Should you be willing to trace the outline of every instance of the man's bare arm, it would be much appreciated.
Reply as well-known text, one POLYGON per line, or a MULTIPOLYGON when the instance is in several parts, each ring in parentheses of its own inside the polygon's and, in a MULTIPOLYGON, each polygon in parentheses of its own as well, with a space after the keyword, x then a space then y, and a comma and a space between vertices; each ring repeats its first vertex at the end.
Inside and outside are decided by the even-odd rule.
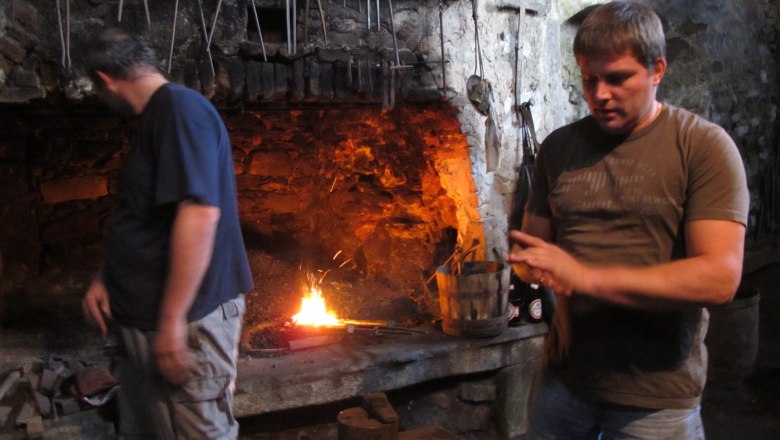
POLYGON ((740 282, 743 257, 745 226, 735 222, 715 220, 697 220, 686 223, 687 258, 659 265, 641 268, 619 265, 599 266, 582 263, 560 248, 537 237, 515 231, 509 235, 526 249, 510 255, 510 261, 524 262, 540 271, 546 285, 560 294, 567 295, 576 293, 627 306, 661 308, 683 304, 700 305, 722 304, 731 300, 740 282))
POLYGON ((154 343, 154 352, 160 372, 171 382, 180 384, 189 379, 194 365, 187 349, 187 316, 211 260, 218 221, 220 214, 219 208, 190 201, 184 201, 179 204, 171 235, 171 246, 170 267, 158 319, 157 333, 154 343))

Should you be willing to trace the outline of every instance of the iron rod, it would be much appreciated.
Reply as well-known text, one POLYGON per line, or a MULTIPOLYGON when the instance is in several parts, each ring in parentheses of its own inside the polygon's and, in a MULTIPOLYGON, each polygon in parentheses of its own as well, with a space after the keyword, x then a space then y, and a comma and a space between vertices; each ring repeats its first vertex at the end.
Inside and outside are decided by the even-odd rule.
MULTIPOLYGON (((252 4, 254 17, 258 33, 264 60, 267 62, 267 58, 266 51, 262 34, 256 7, 255 0, 252 0, 252 4)), ((307 1, 308 6, 308 0, 307 1)))
POLYGON ((149 9, 148 4, 148 0, 143 0, 144 7, 147 24, 147 29, 149 38, 151 38, 151 21, 149 9))
POLYGON ((171 71, 173 52, 175 40, 176 26, 178 12, 178 8, 179 0, 175 0, 175 4, 172 29, 170 49, 169 52, 168 66, 167 71, 169 75, 171 71))
MULTIPOLYGON (((204 36, 204 38, 208 43, 208 30, 206 24, 202 6, 202 0, 198 0, 199 12, 200 12, 201 24, 204 36)), ((212 76, 216 77, 215 69, 211 52, 210 53, 210 48, 207 43, 206 49, 212 74, 212 76)))
POLYGON ((320 16, 322 30, 325 44, 325 47, 328 47, 328 39, 327 35, 325 19, 324 12, 322 7, 321 0, 317 0, 318 7, 320 16))
POLYGON ((286 27, 286 31, 288 54, 292 53, 291 41, 290 14, 290 0, 286 0, 285 5, 285 13, 286 27))
POLYGON ((70 0, 66 0, 66 34, 65 32, 66 49, 67 67, 70 68, 72 64, 71 62, 70 47, 70 0))
POLYGON ((216 26, 216 24, 219 14, 222 1, 223 0, 218 0, 217 6, 216 9, 212 23, 212 27, 211 27, 207 42, 207 47, 208 45, 209 49, 212 41, 216 26))
POLYGON ((58 26, 60 36, 61 48, 61 63, 62 67, 66 67, 66 57, 65 40, 62 21, 60 0, 55 0, 56 2, 55 4, 57 12, 58 26))

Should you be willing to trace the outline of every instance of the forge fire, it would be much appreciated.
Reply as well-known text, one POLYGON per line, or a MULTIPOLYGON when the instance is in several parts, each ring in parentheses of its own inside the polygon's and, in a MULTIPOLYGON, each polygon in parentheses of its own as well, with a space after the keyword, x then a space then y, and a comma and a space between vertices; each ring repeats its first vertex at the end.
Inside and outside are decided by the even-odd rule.
POLYGON ((425 301, 431 274, 455 249, 457 231, 469 229, 462 224, 475 215, 476 203, 466 143, 452 109, 427 106, 419 109, 410 107, 388 111, 366 109, 247 113, 226 119, 234 146, 240 213, 256 287, 248 296, 246 332, 291 320, 301 302, 301 285, 311 286, 307 273, 320 280, 316 284, 335 316, 399 322, 421 320, 427 313, 425 301))

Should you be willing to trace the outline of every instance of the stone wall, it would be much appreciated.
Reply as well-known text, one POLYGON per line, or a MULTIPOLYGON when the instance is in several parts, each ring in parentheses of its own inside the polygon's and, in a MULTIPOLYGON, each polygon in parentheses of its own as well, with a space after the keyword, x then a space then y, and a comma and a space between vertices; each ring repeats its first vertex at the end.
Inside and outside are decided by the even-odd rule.
MULTIPOLYGON (((777 43, 778 5, 767 0, 682 2, 671 0, 641 0, 656 10, 662 18, 667 35, 669 68, 659 91, 660 99, 696 112, 723 126, 735 140, 743 156, 752 193, 748 242, 769 239, 776 233, 778 213, 777 201, 779 159, 777 151, 777 43)), ((512 73, 518 17, 501 7, 507 4, 533 6, 541 12, 525 15, 521 65, 521 101, 531 100, 536 104, 531 107, 540 140, 556 127, 588 114, 579 82, 579 72, 570 50, 576 27, 565 22, 584 7, 604 1, 572 0, 549 1, 479 2, 480 34, 485 65, 485 76, 493 85, 494 99, 499 109, 498 127, 503 136, 500 165, 495 172, 486 173, 484 161, 484 118, 471 107, 465 96, 465 79, 475 71, 474 50, 458 50, 473 45, 473 28, 470 2, 451 3, 445 13, 452 29, 446 30, 448 67, 450 102, 461 109, 461 119, 470 144, 474 176, 480 202, 480 221, 488 238, 493 237, 500 248, 517 176, 516 168, 520 158, 517 135, 518 120, 511 109, 514 90, 512 73)))
MULTIPOLYGON (((518 118, 515 112, 515 83, 519 81, 519 101, 533 101, 531 108, 540 140, 554 128, 587 114, 570 48, 575 29, 565 21, 593 0, 502 0, 477 2, 477 23, 483 63, 482 76, 491 83, 497 133, 500 140, 499 163, 489 172, 485 161, 486 117, 477 112, 466 97, 466 79, 479 70, 476 63, 472 2, 467 0, 396 0, 392 23, 386 2, 369 29, 365 2, 323 1, 327 44, 318 12, 312 9, 305 21, 301 5, 297 12, 298 47, 287 47, 283 0, 256 0, 265 45, 260 44, 250 0, 223 0, 212 34, 217 2, 181 1, 173 40, 173 2, 149 2, 149 25, 142 0, 123 1, 122 24, 143 33, 157 48, 162 67, 172 79, 202 91, 223 110, 370 106, 376 108, 444 102, 456 109, 468 147, 477 206, 461 206, 456 218, 460 245, 484 236, 486 249, 505 247, 505 236, 521 155, 518 118), (302 30, 308 21, 309 27, 305 41, 302 30), (399 60, 406 68, 391 69, 399 60), (206 35, 214 35, 210 45, 206 45, 206 35), (520 81, 513 75, 519 65, 520 81), (203 4, 203 20, 197 5, 203 4), (516 46, 522 55, 517 63, 516 46)), ((25 260, 41 260, 42 237, 49 237, 60 218, 92 217, 78 210, 107 205, 104 194, 110 193, 118 144, 126 132, 121 121, 102 116, 80 145, 69 146, 73 162, 37 162, 41 151, 54 151, 55 156, 70 128, 56 123, 62 117, 97 110, 91 86, 80 67, 80 49, 101 26, 118 22, 117 0, 62 0, 60 15, 50 0, 9 0, 0 5, 0 112, 4 135, 0 141, 1 193, 8 197, 0 222, 4 234, 1 252, 25 255, 25 260), (95 168, 76 158, 83 155, 98 159, 95 168), (56 177, 63 188, 46 183, 56 177), (38 125, 49 117, 52 125, 38 125)), ((737 142, 744 157, 751 189, 750 239, 765 239, 775 230, 778 157, 776 150, 777 52, 778 5, 767 0, 701 1, 693 4, 662 0, 643 0, 658 10, 667 28, 670 67, 659 93, 663 100, 698 112, 725 127, 737 142)), ((76 234, 100 235, 97 229, 76 234)))
POLYGON ((670 0, 645 1, 658 10, 663 18, 667 32, 668 72, 659 92, 662 99, 700 114, 725 128, 736 142, 742 154, 748 176, 751 192, 750 240, 763 238, 776 229, 777 213, 776 207, 777 174, 779 165, 777 148, 778 62, 778 3, 765 0, 681 2, 670 0))

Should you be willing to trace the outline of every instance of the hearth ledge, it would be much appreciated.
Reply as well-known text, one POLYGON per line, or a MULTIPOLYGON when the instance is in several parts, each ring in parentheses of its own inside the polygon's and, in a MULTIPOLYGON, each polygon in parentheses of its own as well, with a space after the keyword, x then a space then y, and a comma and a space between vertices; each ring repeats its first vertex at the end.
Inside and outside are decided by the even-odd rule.
POLYGON ((369 392, 393 390, 441 378, 498 370, 521 363, 526 371, 541 355, 543 337, 549 329, 545 324, 531 324, 508 328, 499 336, 483 339, 471 339, 448 336, 436 329, 430 328, 427 334, 346 337, 338 344, 296 352, 280 357, 266 358, 241 358, 238 363, 238 376, 233 414, 240 417, 334 402, 363 395, 369 392))

